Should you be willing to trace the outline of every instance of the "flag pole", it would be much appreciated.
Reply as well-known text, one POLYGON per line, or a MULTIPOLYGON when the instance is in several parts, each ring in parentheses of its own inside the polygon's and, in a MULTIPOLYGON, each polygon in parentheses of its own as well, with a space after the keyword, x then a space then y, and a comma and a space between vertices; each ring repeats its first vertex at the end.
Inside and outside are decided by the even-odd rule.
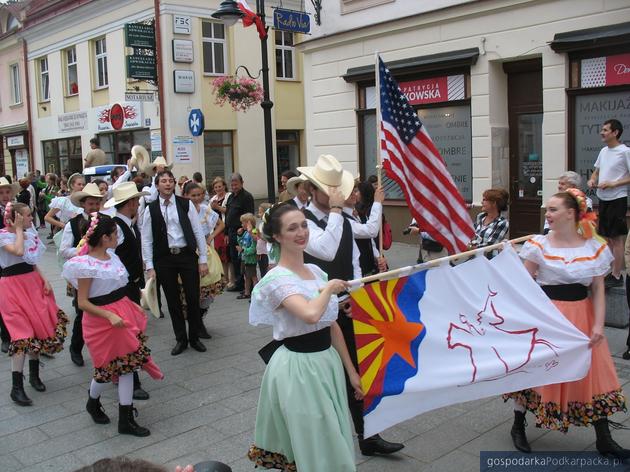
MULTIPOLYGON (((392 270, 357 279, 347 281, 351 286, 351 290, 358 288, 363 284, 384 279, 389 279, 401 276, 407 276, 420 271, 438 266, 444 263, 476 255, 482 254, 497 249, 502 248, 506 241, 495 244, 475 249, 440 258, 423 263, 392 270)), ((517 238, 507 241, 507 243, 515 244, 532 239, 535 235, 531 234, 529 235, 517 238)))
MULTIPOLYGON (((381 148, 380 136, 381 124, 381 110, 380 87, 380 79, 379 56, 378 49, 375 52, 375 84, 376 106, 376 137, 377 141, 376 146, 376 161, 377 183, 377 188, 382 187, 382 177, 381 173, 382 171, 381 148)), ((383 213, 382 211, 379 229, 379 253, 380 257, 383 257, 383 213)))

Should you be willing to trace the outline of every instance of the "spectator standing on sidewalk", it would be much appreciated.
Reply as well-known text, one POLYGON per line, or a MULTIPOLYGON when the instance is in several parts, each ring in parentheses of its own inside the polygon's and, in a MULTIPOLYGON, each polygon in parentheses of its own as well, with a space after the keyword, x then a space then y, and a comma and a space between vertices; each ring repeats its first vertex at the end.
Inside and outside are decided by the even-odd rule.
POLYGON ((244 289, 244 281, 241 269, 240 259, 237 250, 237 233, 241 225, 240 217, 247 213, 253 213, 255 212, 253 195, 243 188, 243 177, 238 173, 233 173, 230 180, 231 193, 227 200, 225 218, 226 231, 228 238, 228 245, 229 257, 233 267, 234 275, 234 285, 227 288, 227 291, 234 292, 242 292, 244 289))

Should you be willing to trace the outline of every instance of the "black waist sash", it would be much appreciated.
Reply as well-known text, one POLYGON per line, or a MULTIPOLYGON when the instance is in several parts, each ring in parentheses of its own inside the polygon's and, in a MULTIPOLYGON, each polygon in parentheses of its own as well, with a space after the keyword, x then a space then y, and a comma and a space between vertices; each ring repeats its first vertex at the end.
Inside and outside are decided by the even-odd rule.
POLYGON ((3 268, 1 273, 2 277, 6 277, 20 275, 32 272, 35 270, 33 265, 24 262, 16 264, 3 268))
POLYGON ((125 297, 126 295, 127 289, 126 285, 114 291, 104 295, 90 298, 88 299, 90 303, 98 306, 102 306, 110 304, 115 302, 125 297))
POLYGON ((262 348, 258 353, 266 364, 267 364, 276 350, 283 345, 288 349, 294 352, 306 353, 323 351, 327 349, 331 346, 331 328, 327 327, 320 330, 299 336, 289 337, 279 341, 273 340, 262 348))
POLYGON ((564 301, 579 301, 587 298, 588 294, 587 287, 582 284, 577 283, 573 284, 551 285, 546 285, 540 286, 551 300, 564 301))

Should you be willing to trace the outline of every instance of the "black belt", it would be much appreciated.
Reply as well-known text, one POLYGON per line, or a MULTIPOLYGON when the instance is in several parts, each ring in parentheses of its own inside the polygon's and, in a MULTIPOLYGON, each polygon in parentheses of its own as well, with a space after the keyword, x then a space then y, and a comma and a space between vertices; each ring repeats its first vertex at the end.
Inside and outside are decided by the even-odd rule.
POLYGON ((35 270, 33 265, 24 262, 20 263, 6 267, 2 269, 2 276, 4 277, 20 275, 33 272, 35 270))
POLYGON ((116 290, 105 295, 89 298, 88 301, 93 304, 98 306, 102 306, 110 304, 115 302, 125 297, 126 295, 127 289, 126 285, 116 290))
POLYGON ((273 340, 258 351, 263 361, 267 364, 276 350, 283 345, 288 349, 294 352, 306 353, 323 351, 327 349, 331 346, 331 330, 329 326, 320 330, 302 335, 293 337, 288 337, 281 341, 273 340))
POLYGON ((582 284, 575 283, 573 284, 551 285, 546 285, 540 286, 551 300, 564 301, 579 301, 588 298, 588 292, 587 287, 582 284))

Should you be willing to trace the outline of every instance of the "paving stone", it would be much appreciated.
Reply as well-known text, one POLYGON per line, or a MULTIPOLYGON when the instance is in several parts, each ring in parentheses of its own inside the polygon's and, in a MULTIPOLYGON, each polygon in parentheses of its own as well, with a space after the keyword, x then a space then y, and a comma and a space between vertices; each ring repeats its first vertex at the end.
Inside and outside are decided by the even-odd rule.
MULTIPOLYGON (((141 438, 124 435, 116 435, 108 439, 77 450, 73 454, 86 464, 91 464, 98 460, 109 457, 114 457, 123 455, 127 455, 136 450, 141 449, 153 444, 157 444, 168 439, 163 435, 152 431, 150 436, 141 438)), ((140 458, 153 461, 151 457, 147 455, 140 458)))
POLYGON ((212 427, 223 434, 225 438, 231 436, 241 433, 254 430, 256 417, 256 408, 251 408, 223 418, 212 423, 212 427))
POLYGON ((46 461, 28 467, 29 472, 71 472, 88 464, 82 462, 73 454, 64 454, 64 455, 56 457, 46 461))
MULTIPOLYGON (((216 421, 235 414, 236 411, 225 406, 220 403, 216 403, 209 407, 198 408, 166 419, 162 419, 152 423, 147 423, 151 430, 162 433, 165 437, 171 437, 203 426, 208 425, 214 428, 216 421)), ((238 405, 233 402, 232 406, 238 405)))
MULTIPOLYGON (((3 438, 0 442, 0 455, 4 455, 11 452, 24 448, 28 448, 36 444, 40 443, 49 439, 49 436, 43 432, 40 428, 32 428, 22 431, 18 431, 3 438)), ((7 470, 5 469, 0 469, 1 470, 7 470)))
POLYGON ((408 441, 405 448, 405 454, 413 457, 424 462, 431 462, 450 453, 455 449, 479 436, 479 433, 463 425, 451 422, 447 422, 435 428, 408 441))
POLYGON ((446 471, 469 472, 476 472, 480 470, 479 461, 479 457, 472 455, 460 450, 455 450, 450 453, 432 462, 421 471, 426 472, 441 472, 446 471))
POLYGON ((2 454, 0 457, 0 470, 5 471, 14 471, 21 470, 23 466, 13 455, 9 454, 2 454))

